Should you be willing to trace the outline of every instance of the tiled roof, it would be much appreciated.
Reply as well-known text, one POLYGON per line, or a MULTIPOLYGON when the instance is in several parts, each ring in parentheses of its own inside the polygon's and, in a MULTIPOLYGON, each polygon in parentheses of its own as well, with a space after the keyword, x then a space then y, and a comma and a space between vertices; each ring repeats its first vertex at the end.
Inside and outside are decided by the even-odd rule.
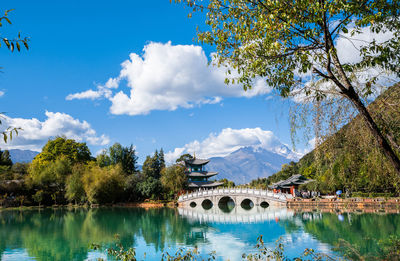
POLYGON ((194 158, 196 159, 185 160, 186 163, 190 165, 202 165, 206 164, 211 160, 205 159, 200 159, 194 158))
POLYGON ((191 188, 195 188, 208 187, 214 187, 219 186, 223 184, 222 182, 216 182, 210 181, 204 182, 200 182, 192 181, 194 182, 190 182, 188 186, 191 188))
POLYGON ((193 177, 210 177, 218 174, 218 172, 209 172, 205 171, 203 172, 192 172, 188 173, 188 176, 193 177))
POLYGON ((308 183, 314 180, 307 179, 303 176, 299 174, 297 174, 287 178, 289 179, 279 181, 270 185, 269 188, 275 189, 276 188, 288 188, 293 185, 299 185, 308 183))

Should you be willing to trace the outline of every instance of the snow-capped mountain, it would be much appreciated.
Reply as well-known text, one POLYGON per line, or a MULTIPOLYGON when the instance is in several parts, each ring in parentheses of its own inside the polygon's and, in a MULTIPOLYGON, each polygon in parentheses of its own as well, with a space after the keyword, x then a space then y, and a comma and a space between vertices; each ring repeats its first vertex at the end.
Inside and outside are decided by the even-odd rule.
POLYGON ((244 184, 260 177, 267 177, 280 170, 282 165, 290 162, 291 161, 297 161, 301 156, 301 155, 290 150, 287 146, 282 144, 283 145, 268 149, 269 150, 259 147, 244 147, 237 150, 224 157, 213 157, 207 165, 207 169, 219 172, 218 179, 226 178, 235 182, 235 184, 244 184))

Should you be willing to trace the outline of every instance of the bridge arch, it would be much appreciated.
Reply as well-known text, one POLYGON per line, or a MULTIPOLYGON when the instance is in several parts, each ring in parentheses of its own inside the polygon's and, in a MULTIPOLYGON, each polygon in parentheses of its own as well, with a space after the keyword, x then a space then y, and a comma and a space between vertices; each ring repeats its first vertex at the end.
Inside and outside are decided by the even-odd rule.
POLYGON ((251 199, 247 198, 246 198, 242 200, 240 204, 240 205, 243 209, 248 210, 252 209, 254 207, 254 203, 251 199))
POLYGON ((262 201, 260 204, 260 205, 262 208, 266 208, 269 207, 270 204, 266 201, 262 201))
POLYGON ((190 203, 190 207, 195 208, 197 205, 198 204, 194 201, 193 201, 190 203))
POLYGON ((222 196, 218 201, 218 207, 224 212, 228 213, 232 211, 236 204, 235 199, 235 197, 227 196, 222 196))
POLYGON ((201 207, 202 205, 203 209, 208 210, 212 208, 213 206, 213 202, 209 199, 204 199, 201 204, 201 207))

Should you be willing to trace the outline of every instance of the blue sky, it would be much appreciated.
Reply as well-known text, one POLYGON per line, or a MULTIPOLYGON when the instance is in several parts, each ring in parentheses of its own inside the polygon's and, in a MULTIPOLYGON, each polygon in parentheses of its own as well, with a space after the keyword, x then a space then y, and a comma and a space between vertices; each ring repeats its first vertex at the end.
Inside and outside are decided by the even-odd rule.
MULTIPOLYGON (((2 9, 16 9, 9 15, 14 25, 1 27, 1 32, 10 38, 19 31, 30 38, 30 50, 11 54, 3 45, 0 51, 2 72, 0 76, 1 106, 7 117, 3 127, 9 125, 23 128, 20 135, 7 145, 0 143, 1 148, 39 149, 49 138, 59 135, 80 139, 88 144, 94 154, 116 142, 126 145, 135 144, 141 161, 156 149, 163 148, 165 152, 184 152, 193 150, 205 157, 225 154, 241 146, 253 145, 274 146, 280 143, 290 144, 290 129, 288 121, 289 102, 281 100, 260 82, 253 93, 242 93, 239 88, 223 86, 223 71, 204 66, 204 57, 209 59, 214 47, 199 44, 194 41, 197 25, 204 26, 203 14, 195 14, 192 19, 187 18, 188 10, 182 5, 170 4, 169 0, 139 1, 91 1, 2 1, 2 9), (110 78, 118 83, 105 87, 110 78)), ((303 150, 306 144, 299 144, 298 149, 303 150)))

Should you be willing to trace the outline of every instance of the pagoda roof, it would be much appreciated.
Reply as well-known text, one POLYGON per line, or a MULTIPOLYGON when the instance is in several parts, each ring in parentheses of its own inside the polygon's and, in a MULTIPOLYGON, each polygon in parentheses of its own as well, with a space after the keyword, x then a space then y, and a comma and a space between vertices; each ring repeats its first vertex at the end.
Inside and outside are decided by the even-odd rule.
POLYGON ((278 188, 289 188, 294 185, 299 185, 308 183, 313 181, 315 180, 308 179, 303 176, 299 174, 297 174, 287 178, 289 179, 279 181, 270 185, 269 188, 275 189, 278 188))
POLYGON ((189 188, 205 188, 216 187, 221 185, 224 183, 220 182, 207 181, 205 182, 201 181, 195 182, 197 181, 193 181, 188 184, 189 188))
POLYGON ((187 174, 190 177, 210 177, 214 176, 218 174, 218 172, 210 172, 204 171, 202 172, 191 172, 187 174))
POLYGON ((185 163, 191 165, 204 165, 206 164, 211 160, 207 159, 199 159, 195 158, 193 159, 185 160, 185 163))

